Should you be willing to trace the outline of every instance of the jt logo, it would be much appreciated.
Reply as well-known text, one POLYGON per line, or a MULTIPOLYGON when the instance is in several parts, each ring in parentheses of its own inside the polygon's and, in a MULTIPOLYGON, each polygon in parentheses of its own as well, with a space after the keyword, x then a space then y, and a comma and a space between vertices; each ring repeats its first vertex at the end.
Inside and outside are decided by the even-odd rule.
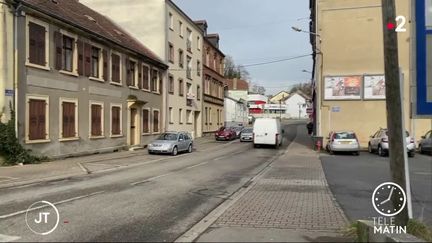
POLYGON ((48 215, 51 213, 47 212, 42 212, 44 213, 39 213, 39 219, 35 219, 35 221, 34 219, 35 223, 40 224, 42 222, 42 218, 44 218, 44 223, 46 224, 48 221, 48 215))

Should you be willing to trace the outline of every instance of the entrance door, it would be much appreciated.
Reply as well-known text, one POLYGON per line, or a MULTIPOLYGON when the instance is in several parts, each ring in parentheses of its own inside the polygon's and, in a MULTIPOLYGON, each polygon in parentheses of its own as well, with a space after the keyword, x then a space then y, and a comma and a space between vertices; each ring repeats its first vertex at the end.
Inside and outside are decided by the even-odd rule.
POLYGON ((135 108, 131 108, 130 111, 130 145, 136 145, 138 141, 137 142, 136 136, 137 138, 137 126, 136 128, 137 120, 137 109, 135 108))

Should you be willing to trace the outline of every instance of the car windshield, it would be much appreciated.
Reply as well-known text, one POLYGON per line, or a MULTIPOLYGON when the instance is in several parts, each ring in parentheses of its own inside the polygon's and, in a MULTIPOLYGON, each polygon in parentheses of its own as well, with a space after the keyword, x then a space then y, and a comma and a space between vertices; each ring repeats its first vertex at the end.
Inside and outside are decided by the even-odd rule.
POLYGON ((335 133, 335 139, 356 139, 356 137, 355 133, 344 132, 342 133, 335 133))
POLYGON ((244 133, 252 133, 253 131, 253 129, 251 128, 246 128, 241 131, 244 133))
POLYGON ((158 139, 159 140, 174 141, 176 141, 178 136, 177 134, 173 133, 165 133, 161 135, 158 139))
POLYGON ((240 127, 232 127, 233 130, 238 131, 240 131, 244 128, 240 127))

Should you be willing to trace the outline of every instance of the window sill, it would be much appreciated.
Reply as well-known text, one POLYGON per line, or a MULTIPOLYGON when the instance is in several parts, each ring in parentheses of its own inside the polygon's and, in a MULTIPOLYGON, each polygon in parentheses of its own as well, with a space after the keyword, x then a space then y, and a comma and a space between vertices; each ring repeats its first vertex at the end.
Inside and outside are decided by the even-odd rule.
POLYGON ((110 135, 110 138, 119 138, 124 137, 123 134, 119 134, 121 135, 110 135))
POLYGON ((174 95, 174 92, 167 92, 171 95, 174 95))
POLYGON ((128 86, 130 89, 139 90, 139 88, 135 86, 128 86))
POLYGON ((151 133, 142 133, 142 136, 147 136, 151 135, 151 133))
POLYGON ((192 122, 188 122, 187 125, 193 125, 193 123, 192 122))
POLYGON ((26 61, 26 66, 30 67, 44 70, 49 71, 51 71, 51 68, 48 66, 44 66, 40 65, 27 62, 26 61))
POLYGON ((119 86, 123 86, 122 83, 119 83, 111 81, 110 84, 112 85, 119 86))
POLYGON ((103 136, 89 136, 89 139, 94 140, 101 139, 105 139, 105 136, 101 135, 103 136))
POLYGON ((173 122, 169 122, 169 124, 173 125, 175 123, 173 122))
POLYGON ((52 141, 49 139, 42 139, 40 140, 26 140, 25 143, 28 144, 33 144, 48 143, 52 141))
POLYGON ((59 70, 59 73, 66 75, 77 77, 79 76, 77 73, 63 70, 59 70))
POLYGON ((81 138, 79 137, 73 137, 69 138, 59 138, 59 141, 61 142, 76 141, 77 141, 81 138))
POLYGON ((162 93, 154 91, 153 93, 159 95, 162 93))
POLYGON ((161 134, 161 132, 154 132, 151 134, 156 135, 161 134))
POLYGON ((104 80, 99 78, 93 77, 89 77, 89 79, 95 81, 104 83, 106 81, 104 80))

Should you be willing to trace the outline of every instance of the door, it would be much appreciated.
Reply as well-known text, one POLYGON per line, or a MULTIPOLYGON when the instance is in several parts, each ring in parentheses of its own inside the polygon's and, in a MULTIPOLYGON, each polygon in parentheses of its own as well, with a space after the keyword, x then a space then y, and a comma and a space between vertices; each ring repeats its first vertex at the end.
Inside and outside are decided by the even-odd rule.
POLYGON ((139 142, 137 138, 137 126, 136 128, 137 120, 137 109, 135 108, 131 108, 130 111, 130 145, 137 145, 139 142))
POLYGON ((432 152, 432 131, 430 131, 430 132, 426 134, 424 142, 424 149, 430 152, 432 152))
POLYGON ((373 136, 371 140, 371 146, 374 150, 378 148, 379 141, 380 137, 381 131, 377 131, 379 132, 376 132, 373 136))
POLYGON ((180 134, 179 136, 179 140, 178 144, 179 148, 178 147, 179 151, 183 151, 187 149, 186 144, 187 142, 185 137, 184 134, 180 134))

